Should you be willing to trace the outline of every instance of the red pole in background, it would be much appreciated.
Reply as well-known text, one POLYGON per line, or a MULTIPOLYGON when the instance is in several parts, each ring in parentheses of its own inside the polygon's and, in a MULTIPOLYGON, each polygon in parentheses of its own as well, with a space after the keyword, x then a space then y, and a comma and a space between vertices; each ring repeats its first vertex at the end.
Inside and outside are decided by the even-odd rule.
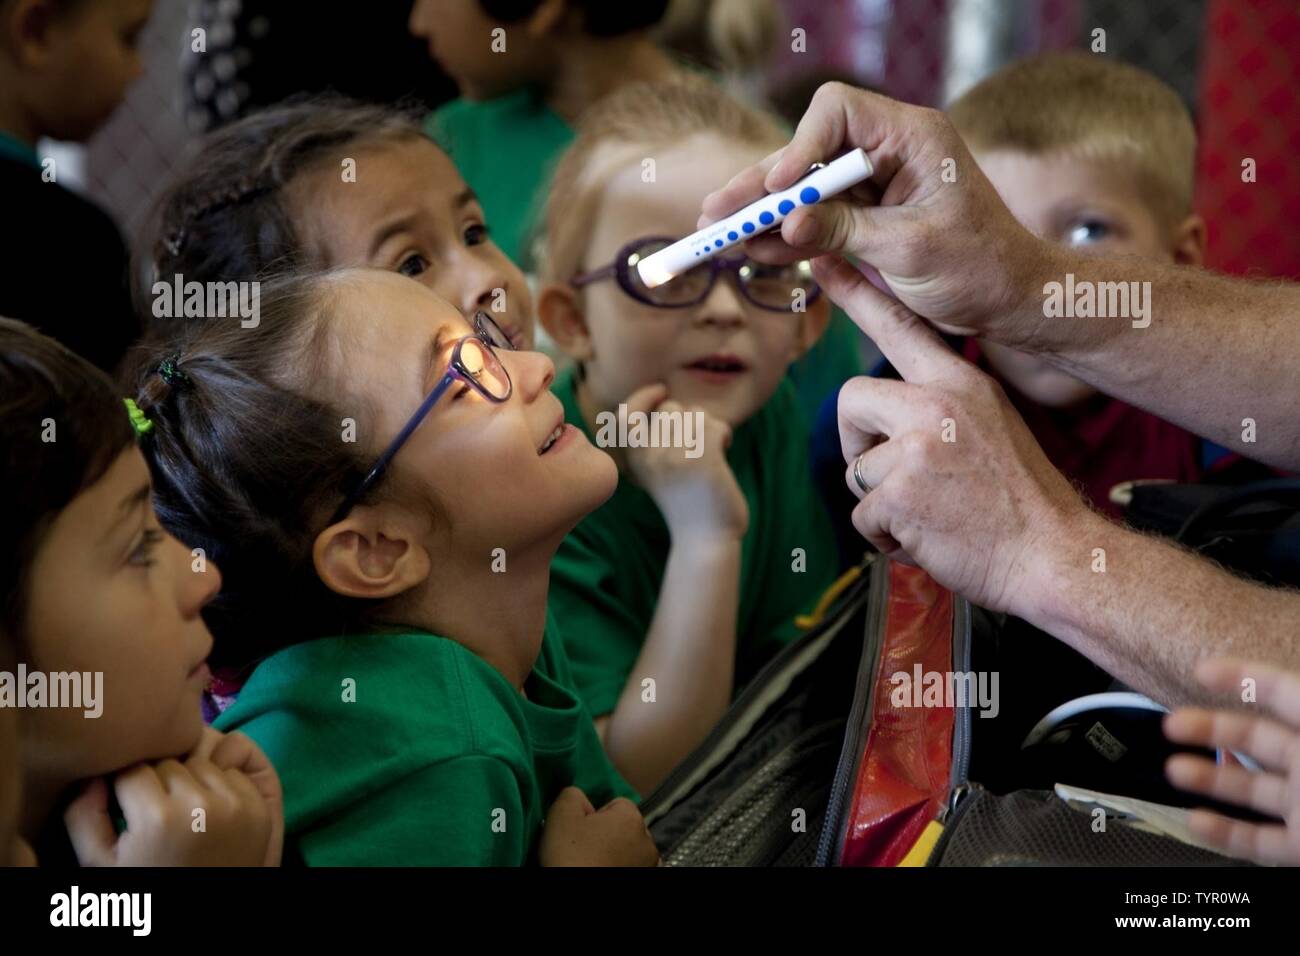
POLYGON ((1211 0, 1207 18, 1198 113, 1200 152, 1195 205, 1210 225, 1206 266, 1229 273, 1265 275, 1300 280, 1300 91, 1300 4, 1294 0, 1211 0), (1248 161, 1254 160, 1252 183, 1248 161))

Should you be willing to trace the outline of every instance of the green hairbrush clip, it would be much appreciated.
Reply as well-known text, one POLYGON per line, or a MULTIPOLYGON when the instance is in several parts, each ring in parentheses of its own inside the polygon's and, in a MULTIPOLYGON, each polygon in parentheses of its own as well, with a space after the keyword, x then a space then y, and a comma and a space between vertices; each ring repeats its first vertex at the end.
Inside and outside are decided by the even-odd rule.
POLYGON ((138 406, 134 400, 126 397, 124 401, 132 425, 138 437, 143 437, 153 430, 154 424, 138 406))

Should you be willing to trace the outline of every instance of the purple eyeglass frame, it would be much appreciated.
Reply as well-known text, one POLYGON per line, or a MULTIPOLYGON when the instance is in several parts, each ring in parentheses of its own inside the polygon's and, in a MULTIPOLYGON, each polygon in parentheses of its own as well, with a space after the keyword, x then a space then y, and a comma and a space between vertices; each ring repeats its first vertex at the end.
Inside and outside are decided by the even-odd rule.
MULTIPOLYGON (((591 283, 608 278, 615 278, 621 290, 633 299, 653 307, 667 309, 687 308, 703 302, 711 294, 721 272, 731 272, 735 277, 737 289, 746 300, 757 307, 771 312, 792 313, 793 308, 772 306, 758 301, 750 295, 740 277, 740 269, 751 260, 747 256, 729 257, 717 256, 692 268, 708 268, 711 272, 710 279, 699 297, 680 303, 663 303, 655 301, 638 291, 631 275, 632 266, 627 263, 631 255, 652 242, 662 242, 669 244, 675 241, 672 237, 649 236, 632 240, 619 249, 613 262, 597 269, 576 275, 569 281, 572 287, 581 288, 591 283)), ((805 302, 810 303, 816 301, 821 293, 820 285, 813 281, 805 302)))
POLYGON ((423 421, 451 385, 461 382, 471 387, 486 399, 495 404, 501 404, 509 400, 513 392, 513 384, 507 369, 496 354, 497 350, 514 351, 509 338, 485 312, 477 311, 473 320, 474 332, 456 340, 446 372, 357 486, 342 503, 331 518, 327 526, 340 522, 384 474, 397 453, 423 421), (477 380, 461 359, 461 352, 465 342, 477 339, 499 364, 506 381, 506 393, 500 397, 490 394, 477 380), (500 337, 501 345, 492 341, 493 330, 500 337))

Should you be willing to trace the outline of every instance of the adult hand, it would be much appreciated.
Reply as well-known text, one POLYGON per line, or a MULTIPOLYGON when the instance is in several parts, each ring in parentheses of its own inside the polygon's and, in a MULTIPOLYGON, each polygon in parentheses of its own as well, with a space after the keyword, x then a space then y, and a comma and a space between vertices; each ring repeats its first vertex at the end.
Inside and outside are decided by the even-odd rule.
POLYGON ((1199 746, 1231 748, 1246 753, 1262 765, 1263 771, 1255 774, 1233 764, 1218 765, 1204 758, 1184 754, 1170 758, 1166 770, 1170 781, 1183 789, 1256 810, 1283 820, 1285 824, 1261 824, 1232 819, 1209 810, 1191 810, 1187 821, 1194 833, 1228 853, 1270 863, 1300 864, 1300 675, 1267 665, 1230 659, 1210 659, 1197 666, 1196 677, 1203 686, 1216 693, 1241 695, 1245 678, 1254 678, 1255 703, 1269 715, 1185 708, 1165 718, 1165 731, 1172 740, 1199 746))
POLYGON ((876 289, 855 267, 841 259, 826 257, 814 261, 816 279, 878 346, 903 377, 903 381, 858 377, 844 384, 839 398, 839 426, 848 486, 861 499, 851 519, 860 533, 886 555, 923 567, 936 581, 985 607, 1021 614, 1048 589, 1046 552, 1055 543, 1076 538, 1079 524, 1096 520, 1065 478, 1051 465, 996 382, 956 354, 911 310, 876 289))
POLYGON ((868 184, 816 205, 799 207, 774 231, 747 242, 748 254, 767 262, 785 262, 829 252, 848 254, 871 264, 903 303, 947 332, 988 335, 1011 346, 1028 341, 1042 315, 1040 294, 1045 279, 1063 270, 1052 265, 1059 252, 1024 229, 1009 212, 944 114, 838 83, 820 86, 789 144, 733 178, 725 187, 705 197, 700 225, 714 221, 770 192, 790 187, 815 162, 826 161, 856 146, 865 149, 875 168, 868 184))

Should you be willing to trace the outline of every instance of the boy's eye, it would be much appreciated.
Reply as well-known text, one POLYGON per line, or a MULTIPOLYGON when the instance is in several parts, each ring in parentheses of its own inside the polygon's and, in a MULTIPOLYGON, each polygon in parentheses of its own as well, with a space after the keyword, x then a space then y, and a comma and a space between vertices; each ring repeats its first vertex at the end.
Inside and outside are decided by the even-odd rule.
POLYGON ((397 271, 401 274, 411 277, 417 276, 422 273, 427 269, 428 265, 427 261, 420 254, 412 254, 403 260, 399 265, 397 271))
POLYGON ((489 227, 485 224, 474 224, 466 228, 464 235, 464 239, 467 244, 471 246, 477 245, 487 241, 489 234, 489 227))
POLYGON ((452 400, 453 402, 458 401, 465 397, 469 393, 470 389, 467 385, 462 385, 455 393, 452 400))
POLYGON ((1085 220, 1072 226, 1068 235, 1068 241, 1073 245, 1082 245, 1100 241, 1108 236, 1111 230, 1107 224, 1098 220, 1085 220))
POLYGON ((149 567, 154 563, 153 556, 155 548, 163 540, 163 532, 151 528, 144 531, 139 542, 132 551, 128 559, 128 563, 135 566, 149 567))

